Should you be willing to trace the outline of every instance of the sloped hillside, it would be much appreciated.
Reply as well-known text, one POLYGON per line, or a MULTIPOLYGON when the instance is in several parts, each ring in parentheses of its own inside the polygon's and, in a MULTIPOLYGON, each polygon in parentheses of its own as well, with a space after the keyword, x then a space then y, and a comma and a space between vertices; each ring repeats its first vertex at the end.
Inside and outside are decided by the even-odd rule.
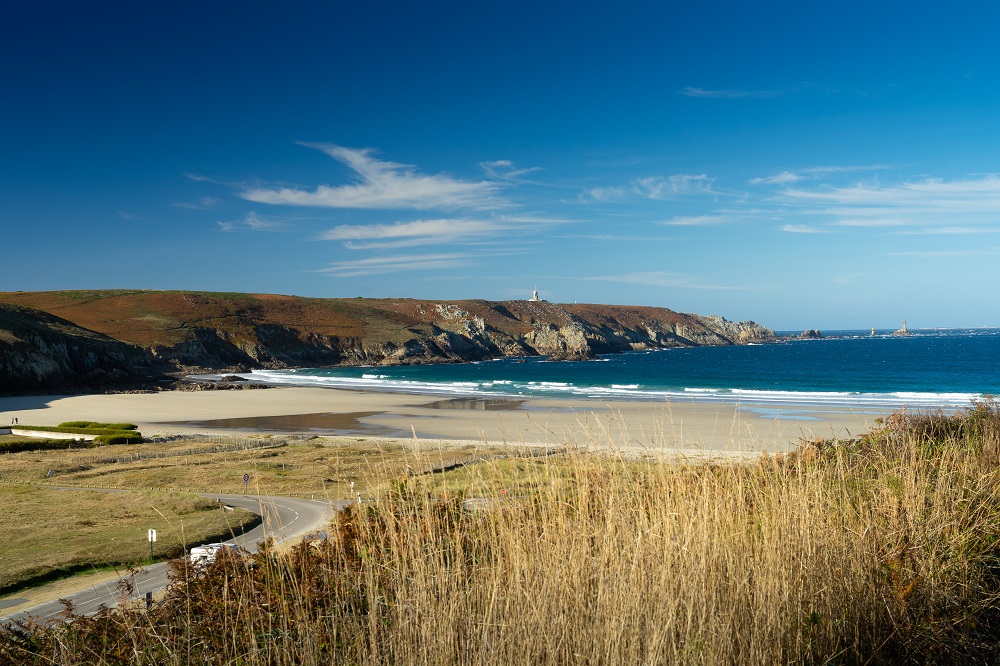
POLYGON ((590 358, 600 353, 679 346, 740 344, 774 339, 774 332, 752 322, 732 323, 720 317, 704 317, 679 313, 663 308, 603 305, 562 305, 540 301, 430 301, 411 299, 321 299, 279 295, 168 291, 0 292, 0 302, 38 309, 119 343, 115 350, 129 349, 147 359, 143 368, 162 362, 182 371, 343 365, 457 362, 510 356, 543 355, 568 359, 590 358))
POLYGON ((127 386, 155 381, 162 369, 141 349, 80 327, 47 313, 24 307, 0 304, 0 394, 88 390, 127 386))

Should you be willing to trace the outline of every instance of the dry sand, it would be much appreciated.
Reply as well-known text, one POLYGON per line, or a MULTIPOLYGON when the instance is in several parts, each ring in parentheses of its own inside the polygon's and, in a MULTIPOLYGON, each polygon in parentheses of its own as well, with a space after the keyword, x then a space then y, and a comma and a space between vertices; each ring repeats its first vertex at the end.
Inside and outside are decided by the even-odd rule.
POLYGON ((350 434, 367 436, 473 440, 514 444, 580 445, 692 451, 749 452, 790 450, 803 438, 856 435, 869 429, 883 412, 848 408, 688 402, 615 402, 592 400, 450 398, 439 396, 368 392, 320 388, 277 388, 262 390, 231 390, 71 396, 31 396, 0 398, 0 425, 16 416, 20 423, 42 425, 78 420, 137 423, 145 434, 236 432, 350 434))

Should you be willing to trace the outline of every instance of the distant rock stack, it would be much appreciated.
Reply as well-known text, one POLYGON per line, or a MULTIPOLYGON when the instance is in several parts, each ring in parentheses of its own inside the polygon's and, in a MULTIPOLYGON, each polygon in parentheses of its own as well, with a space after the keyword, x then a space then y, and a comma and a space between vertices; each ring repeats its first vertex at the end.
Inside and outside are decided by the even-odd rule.
POLYGON ((796 337, 800 339, 819 339, 823 337, 821 333, 816 329, 810 329, 804 331, 796 337))

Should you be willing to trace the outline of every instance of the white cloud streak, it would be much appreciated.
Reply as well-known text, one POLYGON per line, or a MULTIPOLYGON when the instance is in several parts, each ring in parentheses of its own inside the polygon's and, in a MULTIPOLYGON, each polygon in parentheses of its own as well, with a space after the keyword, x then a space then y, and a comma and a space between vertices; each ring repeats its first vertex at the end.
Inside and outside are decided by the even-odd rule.
POLYGON ((755 185, 786 185, 803 180, 819 178, 831 174, 872 171, 888 169, 889 165, 874 164, 876 165, 846 166, 822 166, 810 167, 797 170, 786 170, 770 176, 752 178, 748 182, 755 185))
POLYGON ((721 89, 711 90, 702 88, 689 86, 682 89, 679 94, 689 97, 700 98, 723 99, 736 99, 747 98, 768 99, 778 97, 788 91, 784 90, 755 90, 721 89))
POLYGON ((353 225, 340 225, 319 235, 319 240, 345 241, 345 246, 351 249, 378 249, 408 247, 422 245, 460 243, 508 237, 512 234, 534 233, 568 221, 529 216, 499 216, 487 219, 433 219, 385 224, 353 225))
POLYGON ((699 216, 677 216, 660 224, 671 226, 704 226, 725 223, 733 220, 728 216, 722 215, 701 215, 699 216))
POLYGON ((517 168, 511 160, 495 160, 480 163, 480 167, 492 178, 504 181, 518 183, 522 182, 521 177, 528 174, 540 171, 541 167, 535 167, 517 168))
POLYGON ((580 203, 591 203, 595 202, 606 203, 625 201, 634 197, 639 197, 651 200, 668 200, 685 195, 714 194, 713 187, 714 179, 705 174, 677 174, 669 176, 649 176, 635 179, 627 186, 594 187, 584 191, 579 198, 580 203))
POLYGON ((402 255, 375 257, 365 259, 339 262, 332 263, 329 267, 316 271, 335 277, 353 277, 409 271, 420 271, 456 268, 466 266, 470 263, 468 255, 460 253, 441 253, 436 254, 402 255))
POLYGON ((803 188, 786 188, 777 198, 799 214, 828 217, 834 225, 844 227, 890 227, 952 229, 991 228, 1000 223, 1000 178, 993 174, 971 179, 947 181, 937 179, 925 179, 892 186, 883 186, 877 183, 862 183, 844 187, 807 189, 803 188))
POLYGON ((808 225, 798 224, 786 224, 781 227, 782 231, 791 233, 808 234, 814 234, 827 233, 827 230, 808 225))
POLYGON ((784 171, 780 173, 772 176, 752 178, 749 182, 752 184, 787 184, 801 180, 802 176, 789 171, 784 171))
POLYGON ((284 187, 256 187, 243 190, 238 195, 247 200, 266 204, 326 208, 441 210, 500 208, 509 205, 499 197, 500 184, 489 181, 476 182, 460 180, 443 174, 429 175, 418 173, 413 166, 375 159, 371 148, 355 149, 329 144, 303 143, 302 145, 321 151, 352 169, 356 175, 357 183, 333 186, 321 185, 314 190, 284 187))
POLYGON ((250 210, 242 219, 234 221, 218 221, 217 224, 220 230, 225 232, 246 231, 275 231, 285 227, 285 223, 280 221, 264 217, 250 210))
POLYGON ((217 208, 223 203, 222 199, 215 197, 206 196, 196 201, 190 202, 177 202, 171 205, 175 207, 191 210, 211 210, 217 208))

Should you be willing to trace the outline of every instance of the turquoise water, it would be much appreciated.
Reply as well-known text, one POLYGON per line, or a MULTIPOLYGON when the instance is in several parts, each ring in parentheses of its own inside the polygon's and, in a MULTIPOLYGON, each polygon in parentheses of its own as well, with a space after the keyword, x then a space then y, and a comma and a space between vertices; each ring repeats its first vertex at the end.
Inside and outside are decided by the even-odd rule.
POLYGON ((582 362, 550 361, 539 358, 509 359, 463 364, 257 371, 244 377, 269 383, 447 395, 578 397, 653 400, 686 400, 793 404, 937 407, 963 407, 984 394, 1000 394, 1000 329, 915 330, 912 336, 870 335, 870 331, 827 331, 822 339, 733 347, 703 347, 625 353, 582 362))

